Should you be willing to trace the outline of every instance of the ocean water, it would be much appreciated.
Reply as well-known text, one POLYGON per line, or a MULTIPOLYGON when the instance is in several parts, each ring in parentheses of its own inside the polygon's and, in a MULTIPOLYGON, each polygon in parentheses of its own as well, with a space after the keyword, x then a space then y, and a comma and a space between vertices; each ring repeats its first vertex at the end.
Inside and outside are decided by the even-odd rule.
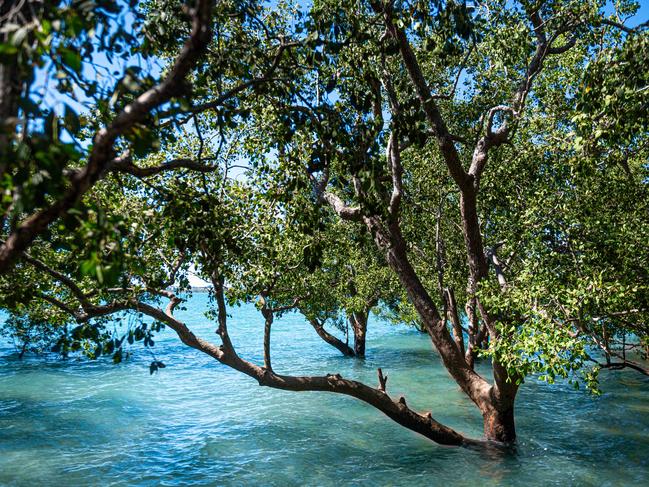
MULTIPOLYGON (((327 393, 279 391, 258 386, 256 382, 181 344, 169 329, 158 335, 154 352, 168 366, 152 377, 147 368, 153 357, 147 350, 135 350, 128 362, 115 366, 109 361, 27 357, 21 360, 7 343, 0 344, 0 485, 36 486, 125 485, 133 486, 184 485, 318 485, 589 486, 649 485, 649 379, 632 371, 602 372, 603 395, 595 398, 564 383, 551 386, 530 379, 521 389, 517 404, 518 445, 512 452, 441 447, 395 424, 379 412, 352 398, 327 393)), ((481 417, 444 371, 426 336, 408 328, 370 321, 365 361, 346 358, 323 342, 299 315, 288 315, 275 322, 272 338, 274 369, 280 373, 311 374, 337 373, 376 384, 376 368, 381 366, 388 376, 388 393, 405 396, 412 407, 431 411, 436 419, 476 438, 481 435, 481 417)), ((261 362, 263 320, 253 306, 230 309, 229 329, 240 355, 261 362)), ((203 318, 208 296, 197 293, 178 314, 204 338, 214 338, 214 325, 203 318)))

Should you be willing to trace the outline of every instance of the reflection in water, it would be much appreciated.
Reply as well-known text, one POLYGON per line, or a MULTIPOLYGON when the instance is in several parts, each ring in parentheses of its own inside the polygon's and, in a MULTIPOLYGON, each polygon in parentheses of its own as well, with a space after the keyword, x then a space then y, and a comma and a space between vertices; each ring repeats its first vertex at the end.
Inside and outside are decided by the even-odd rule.
MULTIPOLYGON (((168 330, 157 340, 156 355, 168 365, 160 374, 148 376, 149 354, 136 352, 129 362, 115 367, 107 361, 62 361, 54 358, 17 360, 9 346, 0 347, 0 485, 321 485, 599 485, 643 485, 649 474, 649 462, 646 452, 649 445, 649 380, 630 371, 602 375, 603 397, 594 398, 567 385, 548 386, 529 380, 522 388, 517 405, 519 442, 515 448, 444 448, 398 426, 378 412, 353 399, 324 393, 293 393, 262 388, 249 379, 180 344, 168 330)), ((475 438, 481 435, 481 416, 449 378, 432 351, 428 338, 413 330, 371 322, 367 358, 363 362, 346 358, 324 344, 298 316, 287 316, 276 322, 273 331, 274 366, 279 373, 338 373, 375 384, 377 366, 389 374, 388 393, 406 396, 411 406, 432 412, 437 419, 475 438)), ((252 360, 261 361, 263 322, 255 309, 245 307, 232 309, 231 328, 239 353, 252 360)), ((213 327, 203 317, 206 295, 194 296, 183 317, 206 338, 213 336, 213 327)))

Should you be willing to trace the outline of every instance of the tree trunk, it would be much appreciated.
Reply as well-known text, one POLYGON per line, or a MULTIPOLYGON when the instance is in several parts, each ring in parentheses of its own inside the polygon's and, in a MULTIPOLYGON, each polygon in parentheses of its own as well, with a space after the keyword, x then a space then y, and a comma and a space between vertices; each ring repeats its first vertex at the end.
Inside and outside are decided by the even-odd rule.
POLYGON ((315 319, 309 319, 310 323, 316 332, 324 341, 337 349, 342 353, 347 356, 355 356, 355 351, 346 343, 336 337, 325 330, 324 325, 315 319))
POLYGON ((0 171, 4 171, 4 165, 7 160, 9 141, 14 130, 18 114, 18 100, 20 100, 22 84, 19 77, 18 65, 15 62, 10 64, 0 64, 0 150, 1 162, 0 171))
POLYGON ((385 252, 388 265, 395 271, 411 302, 415 308, 435 347, 441 356, 444 366, 461 388, 478 407, 489 400, 490 384, 470 367, 461 353, 447 328, 446 323, 441 317, 435 305, 408 259, 406 245, 397 223, 392 225, 387 230, 378 218, 374 216, 364 218, 366 225, 373 236, 378 247, 385 252))
POLYGON ((487 440, 495 441, 505 443, 513 443, 516 438, 514 415, 514 404, 502 410, 498 410, 494 408, 490 408, 483 413, 484 435, 487 440))
MULTIPOLYGON (((15 131, 19 109, 18 103, 22 96, 27 83, 26 76, 21 76, 21 67, 15 58, 12 62, 0 63, 0 179, 8 168, 6 165, 9 160, 9 145, 15 131)), ((8 0, 0 3, 0 14, 6 22, 21 23, 31 21, 30 2, 25 2, 21 7, 16 0, 8 0)), ((9 34, 1 34, 0 42, 8 42, 9 34)))
POLYGON ((28 344, 26 341, 22 346, 18 356, 19 360, 22 360, 27 349, 28 345, 28 344))
POLYGON ((354 353, 356 357, 365 357, 367 323, 369 310, 365 310, 362 312, 353 312, 350 317, 350 321, 354 334, 354 353))
POLYGON ((459 315, 458 313, 456 300, 452 288, 447 288, 445 291, 448 308, 448 313, 451 320, 453 332, 453 337, 460 353, 465 356, 464 337, 459 315))

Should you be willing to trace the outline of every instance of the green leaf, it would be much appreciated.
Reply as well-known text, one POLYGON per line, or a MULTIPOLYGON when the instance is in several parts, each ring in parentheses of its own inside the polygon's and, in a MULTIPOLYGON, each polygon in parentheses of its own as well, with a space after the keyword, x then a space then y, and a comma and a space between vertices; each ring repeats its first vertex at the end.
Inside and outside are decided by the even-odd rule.
POLYGON ((80 53, 74 49, 70 48, 62 47, 58 49, 61 57, 61 61, 76 72, 80 74, 82 66, 82 61, 80 53))

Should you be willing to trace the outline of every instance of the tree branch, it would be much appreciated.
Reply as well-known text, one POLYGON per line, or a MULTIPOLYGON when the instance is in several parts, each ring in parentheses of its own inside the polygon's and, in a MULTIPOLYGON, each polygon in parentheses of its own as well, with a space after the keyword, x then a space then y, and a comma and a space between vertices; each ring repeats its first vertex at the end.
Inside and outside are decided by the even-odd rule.
POLYGON ((377 372, 379 383, 379 387, 378 389, 382 392, 386 393, 386 386, 388 378, 387 374, 384 376, 381 368, 377 368, 377 372))
POLYGON ((25 261, 29 263, 38 269, 48 274, 68 288, 72 294, 76 297, 82 306, 89 306, 88 297, 73 280, 56 270, 47 265, 40 260, 33 257, 25 252, 23 257, 25 261))
POLYGON ((434 132, 438 145, 451 175, 461 189, 470 184, 470 179, 463 168, 452 137, 430 90, 426 82, 414 52, 404 31, 395 25, 393 21, 391 7, 377 2, 372 2, 372 8, 378 14, 382 14, 389 34, 398 44, 402 59, 423 109, 427 120, 434 132))
POLYGON ((390 167, 390 171, 392 179, 393 188, 389 203, 388 210, 392 218, 398 218, 401 200, 403 195, 403 186, 402 182, 403 168, 401 161, 398 139, 398 133, 396 127, 391 131, 387 146, 386 154, 390 167))
MULTIPOLYGON (((140 167, 135 165, 132 161, 130 154, 126 154, 112 160, 105 171, 114 172, 127 173, 139 178, 143 178, 159 174, 163 172, 179 169, 187 169, 202 173, 208 173, 217 171, 220 166, 209 166, 193 160, 184 158, 174 159, 157 166, 147 167, 140 167)), ((203 161, 214 159, 212 158, 203 158, 203 161)))
POLYGON ((5 242, 0 248, 0 273, 5 273, 16 257, 29 247, 35 238, 43 232, 47 226, 75 205, 79 200, 97 181, 111 160, 115 141, 147 116, 150 111, 182 92, 184 79, 205 50, 211 38, 211 18, 212 0, 198 0, 196 8, 192 11, 192 32, 175 62, 168 76, 159 84, 140 95, 120 112, 108 126, 98 131, 94 138, 87 165, 71 177, 70 186, 62 197, 49 206, 33 214, 24 221, 10 234, 5 242))
MULTIPOLYGON (((340 351, 343 355, 352 357, 356 355, 353 349, 336 337, 325 330, 324 325, 316 319, 307 317, 307 319, 314 329, 319 336, 327 343, 340 351)), ((304 315, 304 311, 302 314, 304 315)))
POLYGON ((38 297, 48 302, 76 319, 77 314, 78 316, 78 311, 73 310, 73 309, 61 301, 55 298, 44 293, 37 293, 37 297, 38 297))
MULTIPOLYGON (((103 316, 122 311, 131 310, 143 313, 171 328, 184 344, 210 356, 222 363, 257 380, 260 385, 289 391, 319 391, 337 393, 354 397, 376 408, 401 425, 442 445, 468 446, 481 444, 482 442, 470 439, 434 420, 429 413, 421 414, 409 408, 403 398, 395 402, 385 392, 386 378, 379 372, 380 381, 382 388, 376 389, 358 381, 345 379, 338 374, 322 376, 292 376, 275 374, 269 366, 261 367, 239 357, 230 341, 227 330, 227 317, 223 292, 223 278, 214 272, 212 276, 218 309, 219 328, 217 332, 221 337, 223 345, 219 346, 196 336, 187 325, 173 316, 175 306, 182 301, 169 291, 160 291, 170 298, 166 311, 134 298, 99 306, 88 306, 85 315, 78 321, 85 321, 92 317, 103 316)), ((73 310, 54 298, 42 296, 46 300, 74 316, 73 310)))
POLYGON ((361 209, 357 207, 351 207, 347 205, 336 195, 328 191, 324 191, 321 196, 323 200, 329 204, 332 208, 342 219, 356 222, 361 221, 362 217, 361 209))
POLYGON ((493 266, 500 286, 502 290, 507 290, 507 281, 505 277, 503 269, 503 265, 499 259, 496 252, 496 248, 495 247, 487 249, 486 254, 488 260, 490 260, 493 266))
MULTIPOLYGON (((300 42, 288 42, 278 46, 276 54, 271 65, 263 75, 245 82, 227 91, 217 98, 208 102, 198 105, 193 106, 178 113, 190 113, 195 114, 220 107, 226 101, 244 91, 248 88, 261 84, 277 80, 271 76, 277 69, 281 60, 282 54, 288 49, 300 45, 300 42)), ((169 112, 162 115, 167 116, 171 115, 169 112)))
POLYGON ((611 26, 621 30, 628 34, 634 34, 639 32, 645 29, 649 26, 649 21, 640 24, 633 28, 624 25, 624 24, 608 19, 602 19, 601 23, 605 25, 611 26))
POLYGON ((260 297, 262 304, 261 312, 265 320, 263 344, 264 352, 264 368, 268 371, 272 371, 271 356, 270 347, 271 329, 274 318, 273 310, 268 305, 266 293, 262 293, 260 297))

